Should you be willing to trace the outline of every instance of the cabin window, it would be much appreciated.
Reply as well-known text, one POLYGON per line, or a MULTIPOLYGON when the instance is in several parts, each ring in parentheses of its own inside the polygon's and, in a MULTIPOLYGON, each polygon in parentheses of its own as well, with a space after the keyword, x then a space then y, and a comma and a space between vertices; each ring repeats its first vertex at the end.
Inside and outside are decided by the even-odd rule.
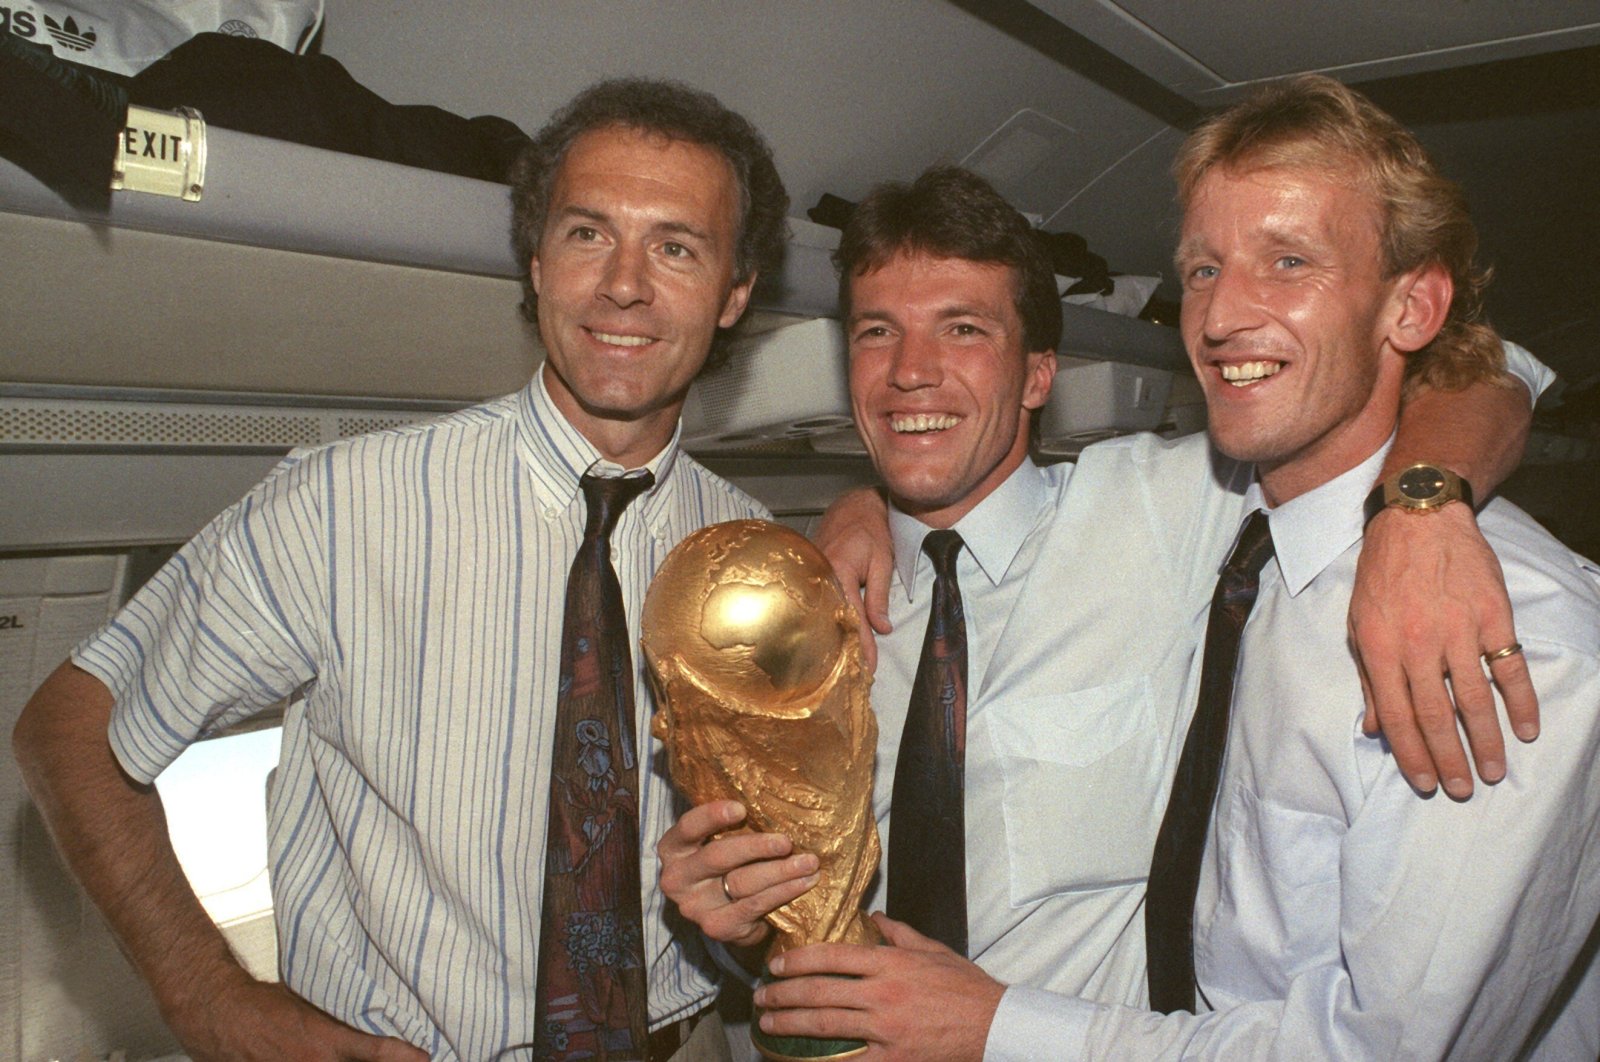
POLYGON ((255 976, 276 979, 276 955, 268 874, 266 795, 269 774, 277 766, 282 729, 280 724, 196 742, 183 752, 157 779, 172 842, 183 870, 208 914, 221 929, 244 964, 255 976))

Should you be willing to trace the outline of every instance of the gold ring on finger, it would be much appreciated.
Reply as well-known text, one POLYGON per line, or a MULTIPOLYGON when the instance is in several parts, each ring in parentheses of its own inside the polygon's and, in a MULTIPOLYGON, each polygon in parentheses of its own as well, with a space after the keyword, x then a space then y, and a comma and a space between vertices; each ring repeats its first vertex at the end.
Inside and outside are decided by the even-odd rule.
POLYGON ((727 875, 722 875, 720 881, 722 890, 729 903, 733 903, 737 902, 735 898, 732 894, 729 885, 727 875))
POLYGON ((1522 652, 1523 648, 1521 644, 1517 642, 1513 642, 1512 644, 1495 652, 1482 654, 1484 661, 1488 664, 1492 664, 1499 660, 1522 652))

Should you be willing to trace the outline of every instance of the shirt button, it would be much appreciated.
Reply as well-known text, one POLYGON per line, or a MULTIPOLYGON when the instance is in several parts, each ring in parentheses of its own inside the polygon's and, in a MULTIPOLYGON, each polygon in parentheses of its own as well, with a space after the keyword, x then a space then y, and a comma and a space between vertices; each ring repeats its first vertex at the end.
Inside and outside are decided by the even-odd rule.
POLYGON ((546 520, 553 520, 557 518, 559 512, 553 507, 546 506, 543 511, 543 515, 546 520))

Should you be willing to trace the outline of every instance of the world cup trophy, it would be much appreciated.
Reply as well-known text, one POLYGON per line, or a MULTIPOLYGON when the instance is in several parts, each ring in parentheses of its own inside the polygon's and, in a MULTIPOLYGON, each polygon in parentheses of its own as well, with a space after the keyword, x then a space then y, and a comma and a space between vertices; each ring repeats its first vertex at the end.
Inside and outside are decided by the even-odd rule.
MULTIPOLYGON (((684 539, 663 562, 645 598, 641 640, 658 700, 651 732, 665 744, 673 783, 695 804, 730 798, 745 805, 749 829, 786 834, 797 851, 811 852, 819 859, 818 882, 803 895, 765 916, 775 932, 767 957, 814 942, 878 943, 882 939, 859 905, 879 863, 880 845, 870 803, 877 729, 869 700, 871 677, 864 667, 857 625, 826 560, 806 538, 776 523, 743 519, 703 528, 684 539)), ((842 1059, 865 1051, 862 1041, 769 1036, 752 1025, 756 1046, 767 1059, 842 1059)))

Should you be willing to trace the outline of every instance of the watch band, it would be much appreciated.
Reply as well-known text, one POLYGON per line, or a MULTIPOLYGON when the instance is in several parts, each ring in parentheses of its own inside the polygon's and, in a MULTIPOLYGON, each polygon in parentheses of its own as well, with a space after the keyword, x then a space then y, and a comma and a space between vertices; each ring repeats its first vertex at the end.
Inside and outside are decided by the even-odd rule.
POLYGON ((1363 506, 1363 528, 1369 525, 1374 518, 1387 507, 1386 498, 1386 485, 1385 481, 1380 481, 1366 496, 1363 506))

